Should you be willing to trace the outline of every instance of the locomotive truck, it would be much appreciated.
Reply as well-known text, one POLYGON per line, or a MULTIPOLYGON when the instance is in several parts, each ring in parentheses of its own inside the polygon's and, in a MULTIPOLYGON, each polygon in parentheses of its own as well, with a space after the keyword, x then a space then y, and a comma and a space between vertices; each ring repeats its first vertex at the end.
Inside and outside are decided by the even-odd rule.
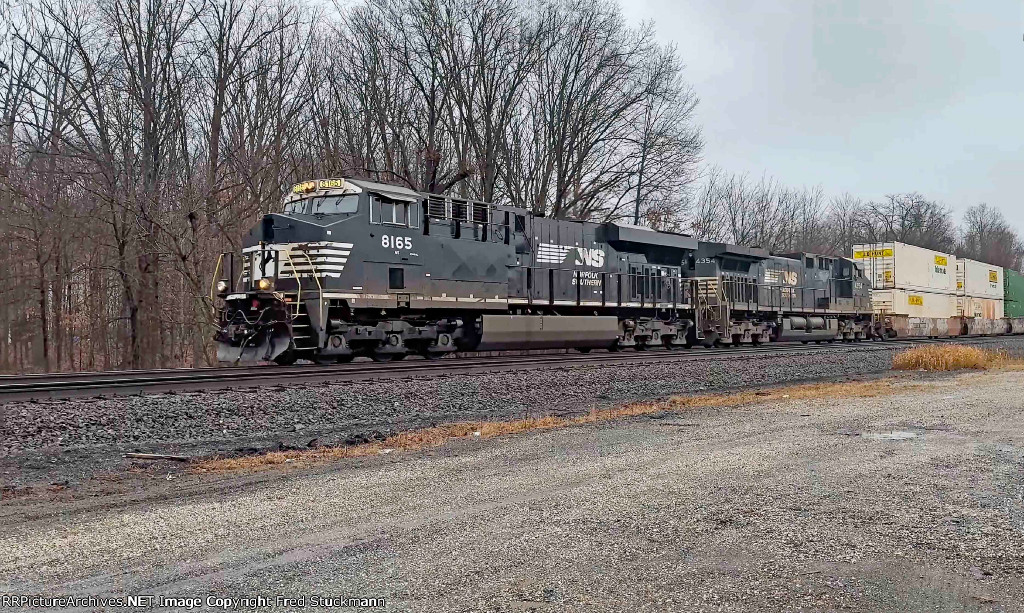
POLYGON ((421 193, 399 186, 352 179, 336 178, 300 182, 284 197, 283 212, 264 216, 245 238, 241 254, 224 253, 218 261, 214 292, 220 299, 217 338, 218 358, 225 363, 273 361, 283 365, 302 359, 319 362, 345 362, 362 355, 378 361, 400 360, 413 353, 431 359, 456 351, 557 348, 632 350, 790 341, 853 341, 874 337, 869 284, 859 264, 850 259, 805 253, 773 255, 762 249, 699 241, 691 236, 620 223, 547 218, 525 209, 435 194, 421 193))

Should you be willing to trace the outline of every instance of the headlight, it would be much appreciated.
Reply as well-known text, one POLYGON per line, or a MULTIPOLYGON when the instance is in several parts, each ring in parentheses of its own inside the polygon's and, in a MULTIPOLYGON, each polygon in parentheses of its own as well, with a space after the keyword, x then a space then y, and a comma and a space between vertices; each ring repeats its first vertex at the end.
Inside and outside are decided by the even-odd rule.
POLYGON ((273 287, 273 283, 272 279, 268 278, 260 278, 257 283, 258 289, 265 291, 271 290, 273 287))
POLYGON ((216 291, 219 293, 227 293, 229 290, 229 286, 228 282, 224 280, 221 280, 216 283, 216 291))

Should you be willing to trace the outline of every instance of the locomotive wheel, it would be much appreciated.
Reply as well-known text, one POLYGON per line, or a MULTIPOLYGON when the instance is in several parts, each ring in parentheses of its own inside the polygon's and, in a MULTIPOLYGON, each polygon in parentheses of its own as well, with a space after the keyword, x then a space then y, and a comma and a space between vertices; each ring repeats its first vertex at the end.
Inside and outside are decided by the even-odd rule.
POLYGON ((644 343, 637 342, 634 346, 635 351, 644 351, 648 349, 648 344, 644 343))
POLYGON ((591 348, 587 347, 583 347, 585 348, 576 348, 576 351, 582 354, 586 354, 591 352, 591 348))
POLYGON ((389 362, 393 360, 396 354, 391 354, 373 353, 370 357, 374 362, 378 362, 382 363, 389 362))
POLYGON ((675 347, 672 342, 673 339, 669 337, 663 337, 662 342, 663 345, 666 350, 671 350, 675 347))

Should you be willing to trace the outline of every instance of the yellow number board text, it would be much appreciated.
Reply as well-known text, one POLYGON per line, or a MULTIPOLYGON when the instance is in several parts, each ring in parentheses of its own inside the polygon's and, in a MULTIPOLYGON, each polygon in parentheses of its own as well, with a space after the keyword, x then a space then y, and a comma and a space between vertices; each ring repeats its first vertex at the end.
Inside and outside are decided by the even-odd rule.
POLYGON ((339 188, 343 187, 344 181, 341 179, 331 179, 327 180, 318 180, 318 189, 328 189, 339 188))
POLYGON ((939 255, 933 257, 936 265, 941 266, 948 266, 948 261, 947 257, 943 256, 937 256, 939 255))
POLYGON ((923 297, 918 295, 908 295, 908 305, 923 306, 923 297))

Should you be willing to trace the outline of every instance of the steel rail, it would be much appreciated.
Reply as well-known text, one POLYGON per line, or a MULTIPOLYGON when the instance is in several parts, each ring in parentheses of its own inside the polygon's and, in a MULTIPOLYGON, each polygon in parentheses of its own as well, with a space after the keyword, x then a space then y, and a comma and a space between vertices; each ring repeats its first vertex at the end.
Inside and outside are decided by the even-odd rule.
MULTIPOLYGON (((955 339, 893 339, 870 342, 811 345, 793 342, 757 346, 729 347, 715 349, 630 351, 589 354, 551 354, 477 357, 472 358, 381 363, 369 362, 338 365, 304 365, 284 367, 265 366, 162 369, 150 370, 15 375, 0 376, 0 403, 45 398, 64 398, 121 394, 173 392, 235 387, 264 387, 291 384, 365 380, 379 378, 403 378, 542 368, 566 368, 589 367, 627 363, 686 362, 722 359, 739 359, 789 353, 808 354, 894 349, 909 344, 936 343, 963 341, 963 336, 955 339)), ((998 342, 999 337, 973 337, 967 340, 998 342)))

